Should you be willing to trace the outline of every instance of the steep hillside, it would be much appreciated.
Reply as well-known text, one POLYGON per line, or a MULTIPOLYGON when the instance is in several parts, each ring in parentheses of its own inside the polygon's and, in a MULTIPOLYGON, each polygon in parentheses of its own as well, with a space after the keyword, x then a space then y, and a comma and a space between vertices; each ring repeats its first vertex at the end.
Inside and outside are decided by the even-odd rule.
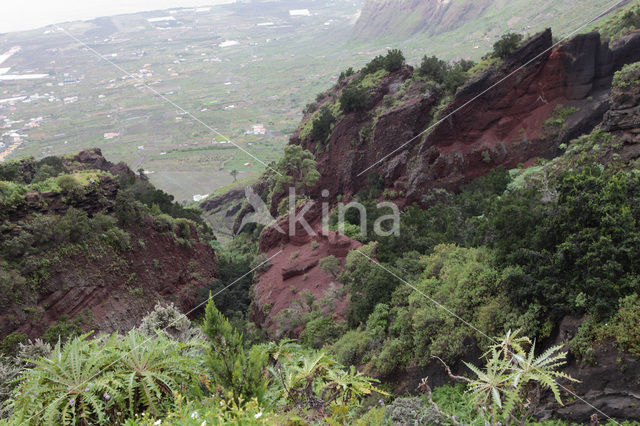
MULTIPOLYGON (((275 170, 287 177, 269 173, 252 188, 281 220, 261 231, 259 252, 273 259, 254 282, 252 320, 272 337, 297 337, 313 347, 327 346, 345 364, 357 365, 360 370, 390 383, 398 393, 413 392, 426 375, 434 385, 445 385, 449 379, 435 355, 451 365, 455 374, 463 374, 488 347, 486 337, 517 329, 548 347, 555 342, 570 354, 565 371, 584 381, 570 387, 608 415, 635 420, 638 386, 619 368, 636 368, 639 340, 625 325, 637 319, 638 270, 635 261, 640 213, 635 206, 640 182, 633 169, 638 161, 637 63, 640 59, 640 31, 631 31, 609 44, 596 33, 581 34, 552 49, 552 32, 547 30, 528 39, 512 50, 500 51, 500 46, 480 64, 450 64, 427 57, 417 69, 402 64, 400 52, 390 51, 356 72, 344 72, 338 84, 320 95, 305 111, 305 116, 275 170), (390 200, 402 209, 398 236, 360 235, 360 212, 346 216, 346 236, 335 233, 337 205, 356 200, 365 208, 367 226, 382 215, 376 203, 390 200), (296 203, 296 214, 302 211, 314 232, 312 236, 298 225, 290 236, 286 186, 305 192, 305 199, 296 203), (319 203, 327 203, 331 211, 328 234, 321 231, 319 203), (604 374, 610 379, 605 382, 594 379, 604 374), (448 308, 436 310, 433 300, 448 308)), ((563 407, 553 402, 549 391, 538 394, 535 411, 539 418, 557 417, 584 422, 594 413, 593 407, 578 400, 563 407)), ((253 208, 236 197, 234 206, 226 210, 238 226, 253 208)), ((229 199, 210 200, 210 207, 224 212, 229 199)))
POLYGON ((97 149, 65 157, 49 157, 39 161, 27 160, 4 163, 0 168, 0 215, 3 221, 0 236, 0 308, 0 337, 11 335, 12 341, 40 336, 54 326, 46 336, 55 339, 56 330, 62 329, 111 331, 131 329, 159 301, 172 302, 185 311, 193 307, 198 290, 215 278, 216 262, 213 250, 206 241, 211 236, 202 225, 197 213, 172 203, 173 198, 157 190, 143 177, 137 176, 123 163, 115 165, 107 161, 97 149))
MULTIPOLYGON (((558 146, 579 135, 589 132, 602 118, 608 104, 608 93, 613 74, 625 64, 640 60, 640 33, 633 33, 620 39, 610 47, 601 42, 599 34, 591 33, 577 36, 551 51, 552 32, 548 30, 533 37, 503 61, 490 65, 488 70, 471 76, 471 81, 449 98, 440 86, 431 84, 409 66, 391 73, 378 73, 379 80, 368 91, 366 111, 337 114, 330 137, 320 143, 305 130, 317 117, 317 112, 307 114, 298 132, 292 137, 291 142, 315 153, 321 175, 317 190, 328 189, 331 195, 353 196, 367 186, 369 176, 381 176, 383 188, 391 189, 402 203, 420 202, 429 204, 438 188, 452 191, 500 165, 512 168, 540 157, 550 158, 558 154, 558 146)), ((335 108, 346 87, 357 85, 358 75, 344 80, 324 95, 316 109, 335 108)))
POLYGON ((369 0, 365 4, 353 31, 354 37, 364 40, 379 37, 390 36, 406 38, 422 31, 428 35, 435 35, 455 29, 465 22, 480 17, 493 0, 470 1, 430 0, 369 0))
MULTIPOLYGON (((353 37, 357 40, 365 42, 382 39, 398 41, 417 36, 423 42, 431 39, 433 44, 446 46, 447 40, 451 46, 470 41, 478 45, 488 40, 492 42, 504 32, 530 33, 552 25, 555 31, 564 33, 600 13, 606 5, 601 2, 590 0, 572 0, 563 2, 484 0, 367 0, 353 29, 353 37), (433 38, 446 33, 450 34, 447 39, 433 38)), ((621 6, 634 0, 629 0, 617 6, 621 6)), ((467 52, 474 46, 467 46, 467 52)))
POLYGON ((353 31, 353 37, 364 40, 389 36, 400 38, 406 38, 420 32, 430 36, 437 35, 455 29, 467 21, 481 17, 493 0, 483 0, 477 1, 467 0, 368 0, 365 4, 353 31))

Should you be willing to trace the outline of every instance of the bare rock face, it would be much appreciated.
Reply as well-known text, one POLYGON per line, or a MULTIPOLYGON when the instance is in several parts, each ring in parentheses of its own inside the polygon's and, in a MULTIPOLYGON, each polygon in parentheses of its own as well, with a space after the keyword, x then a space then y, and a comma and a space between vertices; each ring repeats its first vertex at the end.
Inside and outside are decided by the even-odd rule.
MULTIPOLYGON (((283 329, 281 311, 302 305, 295 301, 301 301, 305 294, 311 294, 318 301, 324 298, 331 302, 332 308, 325 308, 326 313, 333 315, 335 320, 343 319, 347 304, 346 294, 341 283, 336 280, 335 276, 344 263, 348 251, 361 247, 361 243, 332 231, 322 233, 319 204, 313 203, 304 216, 313 232, 307 232, 298 221, 291 229, 295 232, 289 232, 290 224, 288 216, 282 219, 275 225, 264 229, 260 238, 260 252, 270 260, 268 269, 257 274, 253 290, 254 301, 251 319, 273 337, 282 337, 283 329), (319 267, 320 260, 333 255, 338 261, 340 267, 332 274, 328 274, 319 267), (278 227, 284 232, 279 232, 278 227)), ((306 206, 300 206, 298 212, 306 206)))
POLYGON ((79 152, 71 158, 71 163, 75 162, 80 164, 81 169, 93 169, 102 170, 117 175, 125 174, 131 176, 135 173, 123 162, 115 164, 109 161, 104 158, 100 149, 98 148, 92 148, 94 149, 84 150, 79 152))
POLYGON ((206 243, 194 239, 190 248, 180 244, 172 237, 155 231, 149 222, 129 229, 132 245, 132 249, 118 256, 108 252, 98 257, 77 253, 53 265, 48 272, 48 278, 40 284, 40 293, 37 304, 33 306, 14 306, 0 314, 0 337, 13 332, 25 333, 31 338, 39 337, 64 314, 70 319, 81 318, 83 331, 100 331, 105 332, 126 331, 138 325, 142 318, 160 301, 172 302, 184 313, 194 308, 197 290, 205 286, 215 277, 216 265, 214 250, 206 243), (140 246, 137 241, 144 241, 144 247, 140 246))
POLYGON ((640 66, 637 69, 624 78, 625 82, 620 85, 613 87, 611 95, 611 104, 610 109, 605 115, 603 125, 607 131, 616 133, 622 141, 628 144, 633 144, 640 143, 640 66))
MULTIPOLYGON (((319 149, 316 141, 294 135, 289 143, 298 144, 315 153, 322 177, 312 194, 317 197, 322 189, 329 189, 331 196, 349 197, 366 187, 366 176, 375 172, 383 176, 385 187, 403 192, 401 203, 423 202, 437 187, 456 192, 461 186, 501 165, 510 168, 529 163, 538 157, 551 158, 559 153, 558 146, 582 134, 588 133, 601 122, 609 106, 609 91, 613 74, 625 64, 640 61, 640 32, 629 33, 610 48, 597 33, 581 34, 553 49, 552 32, 548 30, 534 36, 504 60, 500 67, 492 69, 477 77, 457 92, 453 99, 437 117, 432 116, 442 96, 437 90, 416 94, 398 106, 379 115, 374 123, 367 113, 350 113, 336 123, 327 145, 319 149), (569 109, 574 112, 556 129, 545 125, 556 109, 569 109), (429 132, 425 132, 430 123, 437 123, 429 132)), ((410 66, 382 78, 378 86, 370 90, 370 109, 379 109, 385 96, 407 80, 414 73, 410 66)), ((348 78, 336 87, 331 95, 336 98, 348 82, 348 78)))
MULTIPOLYGON (((596 411, 594 407, 612 418, 621 419, 637 419, 640 402, 640 385, 637 374, 640 369, 640 359, 633 357, 618 350, 612 341, 608 340, 597 346, 587 361, 570 357, 563 371, 573 377, 580 380, 576 383, 561 383, 566 387, 584 399, 588 404, 578 399, 567 397, 564 406, 558 405, 548 391, 544 397, 545 403, 540 406, 535 416, 546 420, 552 416, 559 417, 572 422, 586 423, 590 421, 592 415, 597 414, 602 422, 607 420, 604 416, 596 411)), ((561 345, 566 345, 570 339, 574 337, 584 319, 565 317, 561 323, 554 344, 561 345)))

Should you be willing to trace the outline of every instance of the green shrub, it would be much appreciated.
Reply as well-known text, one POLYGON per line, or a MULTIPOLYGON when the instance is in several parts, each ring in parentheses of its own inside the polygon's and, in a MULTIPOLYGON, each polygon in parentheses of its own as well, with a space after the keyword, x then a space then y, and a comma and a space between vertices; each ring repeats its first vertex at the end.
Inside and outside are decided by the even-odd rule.
POLYGON ((448 92, 454 94, 457 90, 457 89, 465 84, 468 78, 467 72, 465 71, 463 67, 460 63, 455 63, 449 70, 444 77, 442 83, 444 89, 448 92))
POLYGON ((57 321, 46 330, 42 336, 43 340, 48 343, 54 345, 60 341, 64 345, 67 341, 81 335, 81 330, 78 321, 69 322, 67 315, 61 315, 57 321))
POLYGON ((438 58, 434 56, 429 57, 425 55, 422 60, 421 64, 418 69, 418 74, 436 82, 441 84, 449 70, 449 66, 447 62, 438 58))
POLYGON ((177 228, 178 236, 185 239, 190 239, 192 235, 192 230, 191 223, 188 219, 182 218, 175 218, 174 222, 177 228))
POLYGON ((619 299, 637 291, 639 264, 635 261, 640 255, 640 247, 635 243, 640 236, 640 211, 637 207, 640 200, 640 174, 626 171, 603 171, 598 164, 560 173, 555 180, 557 203, 540 202, 542 195, 538 187, 512 191, 496 201, 487 214, 488 232, 491 236, 501 264, 517 265, 520 271, 505 281, 505 287, 512 302, 526 311, 531 304, 545 307, 553 322, 567 314, 581 315, 589 312, 605 319, 612 314, 619 299), (584 295, 584 299, 577 303, 579 294, 584 295))
POLYGON ((26 286, 27 280, 18 271, 11 269, 0 268, 0 310, 8 309, 11 305, 22 298, 23 294, 26 290, 26 286))
POLYGON ((260 402, 266 391, 268 383, 262 372, 267 363, 267 355, 256 346, 248 350, 244 348, 242 336, 216 308, 214 302, 210 301, 207 305, 203 327, 203 331, 209 339, 210 345, 205 362, 216 384, 221 386, 232 393, 234 401, 238 403, 242 400, 248 400, 255 398, 260 402))
POLYGON ((325 314, 321 314, 307 322, 304 329, 300 334, 300 341, 305 345, 317 349, 332 343, 340 337, 344 331, 344 322, 341 322, 330 316, 325 314))
POLYGON ((99 233, 103 233, 116 226, 117 220, 112 216, 102 213, 98 213, 93 216, 91 225, 93 230, 99 233))
POLYGON ((601 34, 603 39, 612 42, 633 30, 640 28, 640 6, 633 1, 631 4, 620 8, 614 12, 595 28, 601 34))
MULTIPOLYGON (((339 276, 339 281, 345 284, 350 289, 350 301, 347 312, 347 319, 350 326, 354 327, 365 322, 377 304, 389 299, 394 289, 399 285, 399 281, 391 274, 370 261, 367 257, 363 256, 358 250, 352 250, 347 256, 344 269, 339 276)), ((365 253, 372 253, 374 245, 370 244, 359 249, 361 251, 365 253)))
POLYGON ((175 225, 174 218, 167 214, 163 213, 159 215, 154 217, 154 226, 157 231, 162 232, 175 232, 175 225))
POLYGON ((347 113, 363 111, 367 108, 368 97, 367 90, 360 85, 355 83, 351 83, 343 89, 340 98, 340 104, 343 112, 347 113))
POLYGON ((635 356, 640 356, 640 330, 637 325, 640 324, 640 298, 636 292, 621 299, 617 311, 610 321, 605 324, 601 332, 603 336, 607 337, 614 338, 621 349, 635 356))
POLYGON ((313 120, 312 128, 311 133, 311 138, 317 141, 324 142, 330 135, 335 118, 332 112, 327 106, 323 106, 320 111, 318 115, 313 120))
POLYGON ((522 34, 512 33, 508 33, 501 36, 501 39, 494 43, 492 55, 499 58, 505 58, 515 50, 519 45, 523 38, 522 34))
POLYGON ((22 184, 27 184, 31 182, 35 166, 33 157, 20 160, 12 160, 4 162, 0 164, 0 181, 9 181, 22 184))
POLYGON ((91 226, 87 213, 82 210, 70 207, 65 214, 57 224, 57 229, 63 239, 73 242, 77 242, 88 237, 91 226))
POLYGON ((41 166, 35 174, 32 181, 34 183, 41 182, 53 177, 56 177, 58 174, 57 170, 52 166, 46 164, 41 166))
POLYGON ((405 59, 401 50, 397 49, 390 49, 385 57, 384 69, 389 72, 393 72, 398 70, 404 65, 405 59))
POLYGON ((197 292, 197 305, 202 303, 212 296, 216 307, 224 315, 228 317, 245 317, 251 303, 251 297, 250 290, 254 275, 254 258, 252 254, 243 254, 236 250, 220 250, 216 252, 217 264, 216 268, 217 276, 210 284, 197 292))
POLYGON ((380 55, 375 57, 360 70, 360 78, 368 74, 373 74, 385 68, 386 61, 384 56, 380 55))
POLYGON ((354 329, 346 332, 332 345, 331 350, 336 355, 336 359, 343 365, 358 365, 362 360, 362 356, 369 350, 371 343, 370 339, 367 333, 359 329, 354 329))
POLYGON ((126 190, 119 190, 116 196, 114 207, 117 218, 120 224, 126 226, 138 223, 141 217, 141 213, 136 201, 133 192, 126 190))
POLYGON ((65 174, 58 177, 56 181, 57 185, 65 192, 69 193, 77 189, 80 185, 73 175, 65 174))
POLYGON ((381 350, 374 355, 372 359, 372 363, 377 373, 383 376, 388 376, 399 368, 404 367, 411 357, 409 349, 405 343, 401 339, 393 338, 384 343, 381 350))
POLYGON ((321 270, 334 279, 337 278, 339 266, 340 266, 340 261, 333 254, 328 256, 320 259, 318 265, 321 270))
POLYGON ((4 338, 0 343, 0 354, 7 356, 13 356, 17 355, 20 343, 24 343, 27 339, 27 335, 23 333, 13 332, 4 338))
POLYGON ((298 145, 287 145, 284 150, 284 154, 279 161, 275 168, 281 173, 275 177, 275 182, 273 190, 277 193, 287 192, 289 187, 295 188, 304 192, 315 185, 320 177, 314 155, 309 151, 304 149, 298 145))
POLYGON ((625 88, 629 86, 636 86, 640 85, 640 83, 638 80, 638 75, 640 75, 640 62, 636 62, 636 63, 624 65, 622 69, 614 73, 613 86, 619 88, 625 88))
POLYGON ((571 353, 580 358, 588 362, 595 363, 594 354, 595 354, 594 347, 599 337, 599 331, 598 322, 592 317, 590 317, 581 324, 575 336, 568 342, 571 353))
POLYGON ((339 74, 338 82, 340 82, 349 77, 355 74, 355 72, 352 67, 350 67, 346 70, 341 72, 340 76, 339 74))

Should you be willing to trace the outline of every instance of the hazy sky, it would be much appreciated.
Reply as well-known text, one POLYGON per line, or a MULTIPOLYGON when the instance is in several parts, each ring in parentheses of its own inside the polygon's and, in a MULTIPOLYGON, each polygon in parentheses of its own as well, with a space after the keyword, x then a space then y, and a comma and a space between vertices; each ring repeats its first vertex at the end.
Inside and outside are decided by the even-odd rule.
POLYGON ((0 33, 43 27, 49 24, 77 20, 91 19, 96 17, 143 11, 167 9, 175 7, 205 6, 214 4, 229 3, 234 0, 0 0, 0 33))

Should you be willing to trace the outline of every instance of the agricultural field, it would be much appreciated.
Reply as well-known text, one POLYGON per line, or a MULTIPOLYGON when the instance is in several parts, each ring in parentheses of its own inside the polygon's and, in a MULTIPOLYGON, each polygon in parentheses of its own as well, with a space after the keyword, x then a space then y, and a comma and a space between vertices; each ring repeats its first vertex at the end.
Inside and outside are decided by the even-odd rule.
MULTIPOLYGON (((112 161, 124 161, 135 170, 143 168, 154 184, 174 195, 177 200, 191 200, 194 195, 211 193, 214 189, 233 182, 231 170, 238 170, 238 179, 261 172, 269 162, 277 160, 287 139, 300 120, 302 107, 333 82, 343 65, 352 62, 351 53, 338 47, 346 39, 360 5, 350 2, 268 2, 259 8, 243 4, 133 14, 65 24, 32 31, 0 35, 0 51, 21 47, 2 66, 11 68, 11 74, 46 73, 50 78, 0 81, 0 111, 5 127, 1 132, 16 133, 22 138, 6 158, 62 154, 96 146, 112 161), (310 9, 310 16, 290 16, 289 9, 310 9), (24 128, 31 118, 41 118, 33 128, 24 128)), ((4 147, 9 147, 14 140, 7 140, 4 147)))

